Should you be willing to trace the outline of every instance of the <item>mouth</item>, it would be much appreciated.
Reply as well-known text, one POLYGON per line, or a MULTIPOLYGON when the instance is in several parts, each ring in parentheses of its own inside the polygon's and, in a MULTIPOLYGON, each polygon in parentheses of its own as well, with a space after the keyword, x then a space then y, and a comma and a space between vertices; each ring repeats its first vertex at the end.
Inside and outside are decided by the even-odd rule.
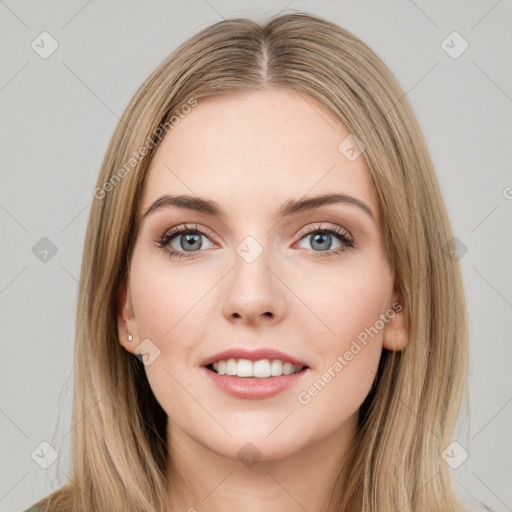
POLYGON ((221 391, 238 399, 251 400, 258 400, 270 398, 296 386, 307 377, 311 370, 306 361, 271 347, 261 347, 250 350, 246 347, 233 347, 206 358, 200 363, 201 369, 209 382, 213 384, 221 391))
POLYGON ((293 362, 280 359, 257 359, 253 360, 244 358, 221 359, 211 362, 206 361, 201 367, 208 380, 224 393, 238 399, 249 400, 258 400, 267 399, 280 394, 286 390, 298 385, 307 375, 310 371, 309 366, 301 364, 298 360, 293 362))
POLYGON ((292 375, 303 372, 310 367, 303 365, 293 364, 292 362, 279 359, 266 359, 252 360, 241 358, 230 358, 211 363, 204 366, 209 371, 216 374, 242 378, 249 378, 262 379, 292 375))

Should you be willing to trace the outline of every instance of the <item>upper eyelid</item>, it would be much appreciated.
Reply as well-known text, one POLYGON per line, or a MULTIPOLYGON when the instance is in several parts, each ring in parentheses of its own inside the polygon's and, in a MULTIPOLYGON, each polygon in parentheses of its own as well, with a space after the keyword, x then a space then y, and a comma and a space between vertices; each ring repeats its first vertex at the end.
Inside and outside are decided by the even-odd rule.
POLYGON ((323 231, 340 230, 346 234, 349 238, 353 240, 354 238, 350 230, 344 227, 337 225, 332 224, 332 223, 328 226, 320 226, 321 223, 316 223, 316 225, 308 225, 300 230, 297 235, 298 236, 302 237, 317 231, 323 231))
POLYGON ((198 226, 195 222, 193 225, 187 224, 178 225, 165 231, 162 236, 175 236, 180 235, 188 231, 193 232, 197 232, 201 234, 215 238, 213 232, 207 228, 202 226, 198 226))

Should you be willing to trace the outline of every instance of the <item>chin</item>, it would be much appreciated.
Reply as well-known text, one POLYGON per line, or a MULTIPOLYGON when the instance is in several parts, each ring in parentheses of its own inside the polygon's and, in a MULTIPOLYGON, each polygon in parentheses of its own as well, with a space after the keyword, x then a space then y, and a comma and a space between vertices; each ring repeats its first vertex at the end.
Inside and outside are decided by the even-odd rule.
POLYGON ((212 437, 212 431, 203 432, 196 440, 209 450, 224 457, 232 459, 237 459, 250 468, 256 461, 274 461, 284 459, 307 447, 313 440, 314 436, 308 435, 304 429, 292 424, 285 426, 286 420, 280 425, 286 415, 281 415, 277 420, 272 422, 272 427, 268 428, 269 421, 263 421, 227 422, 230 426, 229 431, 233 437, 223 433, 212 437))

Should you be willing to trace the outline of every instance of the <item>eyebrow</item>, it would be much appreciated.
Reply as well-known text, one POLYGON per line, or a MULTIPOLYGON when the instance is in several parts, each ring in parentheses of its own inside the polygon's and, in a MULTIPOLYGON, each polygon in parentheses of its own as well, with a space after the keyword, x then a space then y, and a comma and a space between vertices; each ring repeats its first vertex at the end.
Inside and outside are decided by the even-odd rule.
MULTIPOLYGON (((289 216, 318 208, 325 205, 337 204, 341 203, 355 206, 366 213, 369 217, 375 221, 374 215, 371 209, 362 201, 354 197, 345 194, 333 193, 304 198, 296 200, 292 199, 285 201, 279 209, 277 215, 277 221, 289 216)), ((216 217, 223 220, 226 218, 226 213, 218 203, 212 200, 188 195, 163 195, 153 202, 147 209, 143 215, 143 220, 152 213, 160 209, 174 207, 185 209, 216 217)))

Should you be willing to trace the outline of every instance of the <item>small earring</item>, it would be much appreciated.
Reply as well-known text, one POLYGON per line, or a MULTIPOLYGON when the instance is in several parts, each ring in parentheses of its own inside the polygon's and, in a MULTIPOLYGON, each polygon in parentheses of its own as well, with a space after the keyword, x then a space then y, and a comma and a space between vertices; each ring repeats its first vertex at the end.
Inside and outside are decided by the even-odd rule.
POLYGON ((130 333, 130 335, 128 335, 128 341, 130 341, 130 343, 133 339, 133 337, 130 333))

